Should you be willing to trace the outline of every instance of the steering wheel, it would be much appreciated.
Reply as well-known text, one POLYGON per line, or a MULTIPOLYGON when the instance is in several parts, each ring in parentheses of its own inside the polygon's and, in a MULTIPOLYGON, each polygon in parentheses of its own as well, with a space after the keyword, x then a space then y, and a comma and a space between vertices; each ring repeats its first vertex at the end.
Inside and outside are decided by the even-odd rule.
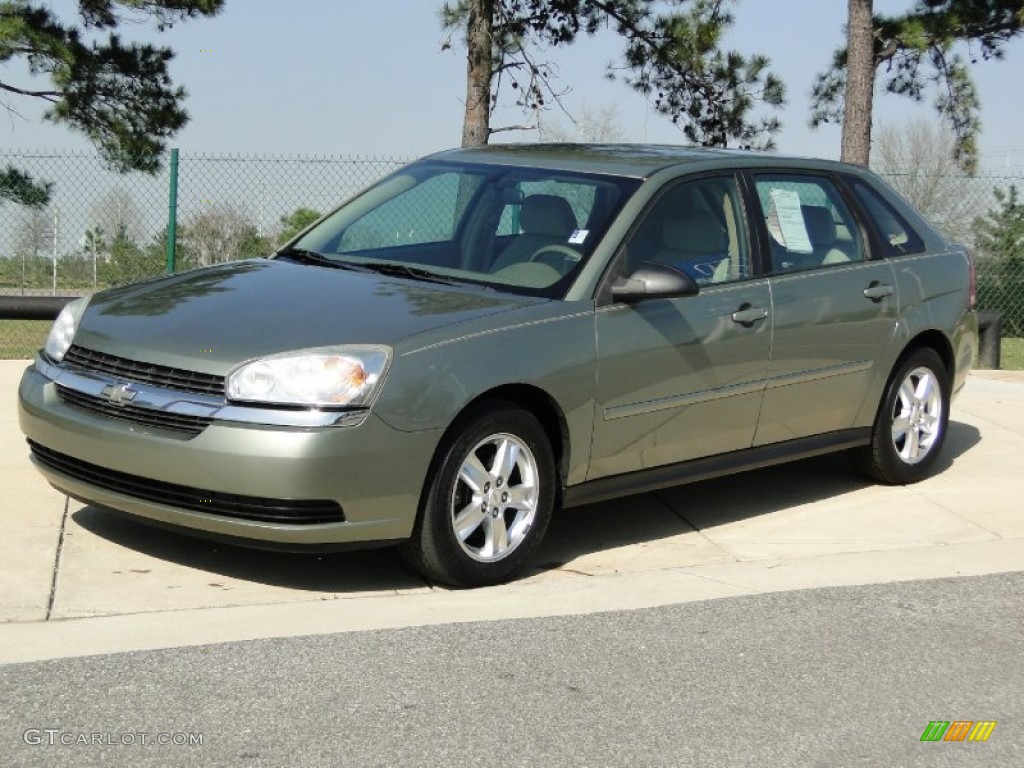
POLYGON ((555 244, 541 247, 530 257, 529 262, 535 262, 544 263, 555 268, 562 274, 567 273, 582 257, 580 253, 574 249, 567 246, 555 244))

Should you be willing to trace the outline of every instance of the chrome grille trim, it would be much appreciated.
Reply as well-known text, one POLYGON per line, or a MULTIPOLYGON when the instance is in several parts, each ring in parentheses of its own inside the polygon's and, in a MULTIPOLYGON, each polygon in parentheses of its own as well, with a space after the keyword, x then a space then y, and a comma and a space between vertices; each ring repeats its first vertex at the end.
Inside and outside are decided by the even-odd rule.
POLYGON ((154 386, 178 391, 198 394, 223 396, 225 392, 225 382, 224 377, 160 365, 136 361, 87 349, 73 344, 63 358, 62 364, 68 367, 115 377, 119 379, 144 383, 154 386))
POLYGON ((116 405, 104 398, 91 395, 57 384, 57 391, 62 401, 71 406, 102 416, 122 420, 136 424, 183 433, 193 436, 199 434, 212 423, 213 418, 157 410, 131 405, 116 405))

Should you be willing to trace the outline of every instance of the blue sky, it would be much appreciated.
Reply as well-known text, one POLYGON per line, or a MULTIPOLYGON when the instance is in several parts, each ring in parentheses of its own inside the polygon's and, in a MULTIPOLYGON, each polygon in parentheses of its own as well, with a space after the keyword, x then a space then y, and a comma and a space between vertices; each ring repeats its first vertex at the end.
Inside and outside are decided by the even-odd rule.
MULTIPOLYGON (((412 157, 459 144, 465 76, 464 51, 458 41, 451 51, 442 51, 443 36, 436 13, 441 0, 229 0, 221 16, 182 23, 159 37, 146 26, 128 26, 124 38, 156 40, 177 50, 172 76, 188 90, 191 122, 171 143, 190 152, 277 154, 314 154, 412 157)), ((736 10, 737 22, 726 43, 744 53, 763 52, 787 85, 788 104, 781 115, 784 127, 777 140, 781 152, 837 158, 840 137, 837 126, 811 131, 807 126, 809 93, 815 74, 826 66, 835 47, 841 43, 847 3, 843 0, 742 0, 736 10)), ((561 86, 572 89, 563 102, 577 115, 583 104, 599 109, 615 103, 626 140, 683 143, 682 134, 625 86, 604 80, 605 64, 617 58, 621 47, 613 35, 604 35, 545 56, 559 65, 561 86)), ((1004 61, 981 62, 973 69, 983 104, 981 150, 985 168, 1024 170, 1024 143, 1019 128, 1023 112, 1019 96, 1024 66, 1024 41, 1011 43, 1004 61)), ((89 148, 87 141, 61 128, 4 114, 0 119, 0 145, 9 148, 89 148)), ((904 98, 881 95, 876 100, 876 123, 900 123, 915 115, 933 116, 931 111, 904 98)), ((525 119, 516 109, 501 109, 494 124, 519 124, 525 119)), ((876 12, 907 9, 911 0, 875 0, 876 12)), ((533 133, 502 133, 497 140, 533 140, 533 133)), ((71 0, 54 0, 50 5, 61 13, 74 6, 71 0)), ((39 112, 21 102, 16 107, 28 119, 39 112)), ((552 112, 550 118, 567 125, 565 116, 552 112)), ((511 92, 502 95, 504 104, 514 101, 511 92)))

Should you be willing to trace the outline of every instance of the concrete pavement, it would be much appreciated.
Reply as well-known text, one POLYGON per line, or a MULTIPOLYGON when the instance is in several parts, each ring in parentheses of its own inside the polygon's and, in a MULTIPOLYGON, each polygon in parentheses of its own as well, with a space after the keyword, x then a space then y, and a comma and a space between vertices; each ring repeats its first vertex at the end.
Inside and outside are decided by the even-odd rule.
POLYGON ((1024 570, 1024 478, 1019 457, 1024 453, 1024 373, 976 372, 954 406, 946 447, 934 477, 912 487, 879 487, 861 480, 838 455, 562 512, 556 516, 535 568, 518 582, 490 589, 456 592, 427 585, 387 550, 324 555, 287 555, 232 548, 153 529, 105 511, 87 507, 52 490, 32 468, 16 420, 14 398, 24 361, 0 361, 0 474, 7 492, 0 501, 0 581, 0 663, 249 639, 510 618, 563 615, 675 604, 735 595, 1024 570))
POLYGON ((0 732, 4 764, 26 768, 149 766, 437 767, 468 766, 602 768, 755 766, 759 768, 890 766, 930 768, 1021 765, 1024 675, 1019 639, 1024 630, 1024 572, 973 577, 793 591, 619 612, 292 637, 0 666, 0 732), (920 742, 930 720, 998 720, 986 742, 920 742), (109 734, 101 745, 74 745, 76 734, 109 734), (160 746, 157 733, 198 735, 203 742, 177 740, 160 746))

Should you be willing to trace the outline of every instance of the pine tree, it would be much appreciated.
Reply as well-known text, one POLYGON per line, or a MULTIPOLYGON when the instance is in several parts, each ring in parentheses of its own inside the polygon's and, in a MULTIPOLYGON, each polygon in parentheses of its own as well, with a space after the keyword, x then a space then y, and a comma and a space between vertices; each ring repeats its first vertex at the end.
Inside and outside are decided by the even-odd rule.
MULTIPOLYGON (((182 105, 186 95, 184 89, 173 84, 167 68, 174 53, 168 48, 123 42, 118 32, 124 23, 145 19, 154 22, 160 30, 194 16, 213 16, 221 10, 224 0, 77 0, 79 24, 64 24, 47 3, 24 0, 0 0, 0 63, 23 61, 33 82, 15 84, 0 74, 0 92, 11 98, 38 99, 50 104, 43 118, 87 135, 110 167, 121 172, 133 171, 156 172, 167 139, 184 126, 189 117, 182 105)), ((8 200, 34 207, 44 206, 49 200, 51 187, 10 166, 0 170, 0 202, 8 200)))
POLYGON ((624 47, 620 63, 608 67, 607 73, 651 98, 656 109, 677 124, 690 142, 703 145, 725 146, 729 143, 770 147, 781 124, 775 116, 751 117, 751 113, 758 101, 776 109, 784 103, 784 86, 768 69, 768 59, 759 55, 746 56, 719 48, 722 36, 734 20, 728 11, 734 0, 669 0, 669 12, 659 14, 651 0, 457 0, 445 3, 440 14, 445 30, 464 32, 467 51, 467 88, 462 146, 485 145, 493 133, 525 126, 493 127, 490 118, 501 88, 507 84, 515 94, 517 104, 528 112, 543 109, 560 98, 554 64, 538 60, 539 51, 571 44, 581 35, 594 35, 609 28, 621 37, 624 47))
POLYGON ((980 60, 1003 58, 1006 43, 1024 31, 1024 0, 916 0, 907 13, 893 16, 872 15, 873 0, 849 0, 847 44, 835 51, 830 69, 818 76, 812 94, 811 126, 843 121, 842 158, 866 166, 869 160, 872 100, 876 79, 881 76, 884 90, 920 101, 930 92, 937 112, 947 122, 956 137, 954 153, 959 166, 972 172, 977 166, 977 141, 980 130, 980 102, 969 68, 980 60), (960 53, 965 44, 968 55, 960 53), (858 55, 863 51, 870 51, 871 55, 858 55))

